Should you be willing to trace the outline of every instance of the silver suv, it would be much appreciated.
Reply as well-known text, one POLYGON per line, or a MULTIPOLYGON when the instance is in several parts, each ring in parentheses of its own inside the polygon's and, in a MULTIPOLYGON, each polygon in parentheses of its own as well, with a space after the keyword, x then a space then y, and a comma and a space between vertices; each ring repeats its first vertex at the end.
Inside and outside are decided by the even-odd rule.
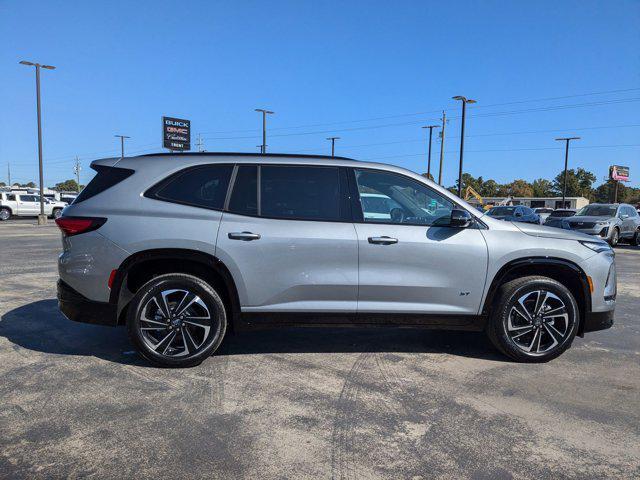
POLYGON ((562 221, 563 228, 575 230, 585 234, 597 236, 609 242, 610 246, 616 246, 619 241, 626 241, 634 245, 640 245, 640 216, 633 206, 626 204, 601 204, 595 203, 586 206, 581 209, 573 216, 562 221))
POLYGON ((132 342, 147 360, 170 367, 196 365, 218 348, 227 331, 269 325, 391 325, 485 331, 498 349, 516 361, 540 362, 555 358, 570 346, 575 336, 612 326, 616 294, 615 256, 607 242, 571 231, 492 219, 431 181, 399 167, 335 157, 196 153, 192 154, 159 154, 92 162, 97 174, 57 222, 63 233, 63 252, 59 258, 58 300, 61 311, 71 320, 110 325, 126 325, 132 342))

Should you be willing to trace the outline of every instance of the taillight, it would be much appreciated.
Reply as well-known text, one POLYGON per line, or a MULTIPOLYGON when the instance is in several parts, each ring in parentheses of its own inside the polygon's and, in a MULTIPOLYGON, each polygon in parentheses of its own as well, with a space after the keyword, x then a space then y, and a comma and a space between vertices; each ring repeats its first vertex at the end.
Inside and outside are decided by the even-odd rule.
POLYGON ((55 222, 63 233, 67 236, 71 236, 95 230, 102 226, 107 220, 106 218, 92 217, 65 217, 63 216, 56 219, 55 222))

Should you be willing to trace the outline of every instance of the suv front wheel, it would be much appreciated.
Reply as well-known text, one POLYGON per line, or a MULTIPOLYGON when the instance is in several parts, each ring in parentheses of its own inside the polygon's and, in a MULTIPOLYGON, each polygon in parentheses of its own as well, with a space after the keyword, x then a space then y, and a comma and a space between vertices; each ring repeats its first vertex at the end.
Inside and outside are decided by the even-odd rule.
POLYGON ((225 334, 227 323, 225 308, 222 300, 216 291, 200 278, 186 274, 165 274, 154 278, 140 288, 130 302, 127 317, 127 326, 130 338, 141 354, 150 361, 161 366, 180 367, 194 366, 200 363, 218 348, 225 334))
POLYGON ((525 362, 545 362, 555 358, 569 348, 576 334, 578 326, 578 306, 572 294, 565 286, 550 278, 541 276, 528 276, 509 281, 500 287, 494 309, 487 325, 487 334, 494 345, 503 353, 516 361, 525 362))

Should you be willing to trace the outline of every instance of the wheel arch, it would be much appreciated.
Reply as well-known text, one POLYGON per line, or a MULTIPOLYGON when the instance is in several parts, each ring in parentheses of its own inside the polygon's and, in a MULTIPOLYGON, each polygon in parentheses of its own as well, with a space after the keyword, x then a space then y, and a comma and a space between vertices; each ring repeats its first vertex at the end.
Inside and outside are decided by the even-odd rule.
POLYGON ((210 254, 200 251, 185 249, 166 248, 140 251, 133 254, 125 259, 117 270, 112 283, 109 302, 118 306, 118 324, 124 324, 128 305, 135 292, 146 282, 156 276, 168 273, 185 273, 192 274, 201 278, 218 290, 229 313, 229 324, 233 329, 240 316, 240 306, 236 286, 228 269, 219 259, 210 254))
POLYGON ((548 257, 532 257, 513 260, 502 266, 493 279, 487 293, 482 309, 482 315, 489 315, 499 287, 505 283, 516 278, 533 275, 542 275, 558 281, 570 290, 577 302, 579 309, 579 322, 578 335, 583 337, 585 313, 591 311, 591 296, 589 282, 585 273, 577 264, 565 259, 548 257))
POLYGON ((13 215, 13 211, 11 207, 6 205, 0 205, 0 210, 3 209, 9 210, 10 214, 13 215))

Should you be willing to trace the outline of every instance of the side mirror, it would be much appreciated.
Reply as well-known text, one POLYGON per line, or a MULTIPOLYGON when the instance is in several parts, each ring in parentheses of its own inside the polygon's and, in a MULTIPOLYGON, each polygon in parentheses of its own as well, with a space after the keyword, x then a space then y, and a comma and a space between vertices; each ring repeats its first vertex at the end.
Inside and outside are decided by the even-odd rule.
POLYGON ((470 213, 465 210, 459 209, 453 209, 451 213, 450 226, 458 228, 466 228, 470 226, 472 221, 472 217, 471 217, 470 213))
POLYGON ((628 214, 621 213, 623 214, 620 214, 619 218, 623 220, 624 220, 630 217, 629 216, 628 214))

